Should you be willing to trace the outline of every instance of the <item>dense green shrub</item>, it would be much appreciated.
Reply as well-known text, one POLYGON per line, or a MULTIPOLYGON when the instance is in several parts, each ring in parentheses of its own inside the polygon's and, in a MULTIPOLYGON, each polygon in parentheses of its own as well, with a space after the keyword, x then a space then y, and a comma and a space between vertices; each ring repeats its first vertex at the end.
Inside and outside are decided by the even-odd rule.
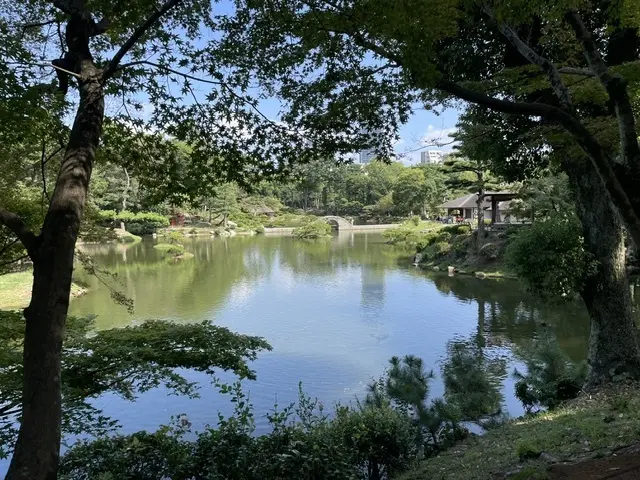
POLYGON ((452 247, 453 251, 457 254, 462 255, 468 252, 472 239, 471 234, 460 234, 453 238, 452 247))
POLYGON ((124 223, 127 231, 136 235, 149 235, 156 232, 158 229, 168 227, 170 223, 168 218, 159 214, 151 212, 141 212, 135 213, 128 211, 122 211, 118 213, 112 210, 108 210, 99 212, 99 217, 102 221, 115 225, 120 222, 124 223))
POLYGON ((452 225, 446 225, 441 228, 441 232, 447 232, 453 235, 464 234, 470 233, 472 230, 471 226, 467 224, 454 224, 452 225))
POLYGON ((412 240, 417 240, 417 232, 410 228, 409 228, 402 225, 386 230, 382 233, 383 237, 390 243, 394 244, 405 243, 412 243, 412 240))
POLYGON ((440 257, 445 255, 450 252, 451 247, 449 243, 442 241, 438 241, 432 245, 435 257, 440 257))
POLYGON ((430 232, 428 233, 424 233, 420 234, 416 242, 416 248, 418 252, 423 250, 434 243, 435 243, 438 238, 438 232, 430 232))
POLYGON ((100 220, 107 222, 115 222, 117 218, 118 213, 114 210, 100 210, 97 214, 100 220))
POLYGON ((416 457, 420 450, 420 446, 416 444, 417 432, 416 426, 412 423, 409 417, 387 405, 378 407, 368 406, 361 408, 339 408, 332 425, 338 435, 340 441, 353 455, 355 465, 365 466, 367 474, 366 478, 390 478, 394 473, 404 470, 409 464, 411 459, 416 457))
POLYGON ((597 265, 584 249, 580 223, 576 219, 552 218, 545 221, 535 223, 529 227, 520 229, 517 235, 513 236, 506 252, 506 260, 517 276, 525 280, 530 289, 541 296, 552 297, 572 297, 579 292, 587 275, 593 275, 597 265))
POLYGON ((169 232, 168 231, 167 238, 168 242, 173 245, 181 245, 182 243, 185 239, 186 238, 182 231, 177 230, 173 230, 169 232))
POLYGON ((179 256, 184 254, 185 250, 183 246, 178 244, 161 243, 154 246, 154 248, 168 255, 175 256, 179 256))
POLYGON ((415 215, 410 218, 410 222, 415 226, 419 226, 421 221, 421 218, 417 215, 415 215))
POLYGON ((315 239, 320 238, 327 237, 331 235, 331 226, 327 223, 321 220, 318 220, 311 223, 306 224, 301 227, 296 228, 293 233, 296 238, 303 239, 315 239))
POLYGON ((486 243, 480 248, 479 253, 485 260, 494 260, 498 258, 500 254, 500 250, 499 246, 494 243, 486 243))
POLYGON ((335 417, 331 418, 323 412, 321 405, 301 392, 298 404, 267 415, 271 428, 271 434, 254 436, 255 424, 252 407, 238 384, 231 387, 219 385, 223 393, 231 394, 236 410, 231 418, 220 417, 216 428, 209 428, 190 441, 185 439, 188 428, 188 420, 182 417, 174 428, 165 427, 153 434, 142 432, 131 435, 104 438, 91 442, 81 442, 67 452, 61 462, 60 478, 67 480, 95 479, 154 480, 161 478, 184 479, 190 478, 250 480, 277 479, 365 479, 380 480, 400 471, 418 454, 419 446, 416 442, 415 428, 407 416, 387 406, 338 406, 335 417))
POLYGON ((450 242, 452 238, 452 234, 450 232, 446 231, 441 231, 437 237, 437 241, 440 242, 450 242))
POLYGON ((317 216, 300 214, 290 213, 286 213, 267 220, 265 226, 270 227, 300 227, 317 220, 317 216))
POLYGON ((251 231, 255 231, 263 226, 263 221, 267 221, 265 216, 261 216, 261 217, 244 212, 238 211, 230 215, 229 219, 236 224, 238 228, 251 231))

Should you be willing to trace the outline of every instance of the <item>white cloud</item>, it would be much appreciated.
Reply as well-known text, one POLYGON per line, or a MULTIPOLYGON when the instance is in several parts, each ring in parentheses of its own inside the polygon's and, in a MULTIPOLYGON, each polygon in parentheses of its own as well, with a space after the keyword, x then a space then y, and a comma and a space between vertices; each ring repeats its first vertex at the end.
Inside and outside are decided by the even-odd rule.
POLYGON ((452 151, 455 145, 454 140, 452 136, 456 130, 455 128, 434 129, 433 125, 429 125, 425 134, 421 137, 420 142, 422 146, 429 146, 446 151, 452 151))

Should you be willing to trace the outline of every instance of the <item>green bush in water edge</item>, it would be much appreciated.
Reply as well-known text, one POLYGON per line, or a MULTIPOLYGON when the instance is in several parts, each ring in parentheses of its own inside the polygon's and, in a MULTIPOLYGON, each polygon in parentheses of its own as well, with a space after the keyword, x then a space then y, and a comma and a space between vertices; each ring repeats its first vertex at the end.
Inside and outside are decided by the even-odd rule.
POLYGON ((315 239, 320 238, 327 237, 331 235, 331 226, 327 223, 321 220, 318 220, 311 223, 305 225, 301 227, 297 228, 293 231, 294 236, 300 239, 315 239))

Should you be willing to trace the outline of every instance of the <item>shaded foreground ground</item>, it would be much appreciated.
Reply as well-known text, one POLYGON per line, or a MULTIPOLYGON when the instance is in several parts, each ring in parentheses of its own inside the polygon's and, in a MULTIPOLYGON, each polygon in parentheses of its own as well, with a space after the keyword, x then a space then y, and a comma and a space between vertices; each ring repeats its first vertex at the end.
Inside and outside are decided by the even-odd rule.
POLYGON ((621 449, 609 456, 597 459, 588 460, 568 465, 553 465, 549 470, 549 478, 556 480, 564 479, 569 480, 613 479, 620 480, 628 480, 640 478, 640 446, 636 445, 629 448, 621 449))
POLYGON ((621 386, 592 395, 583 394, 580 398, 553 412, 548 412, 532 417, 516 419, 479 437, 473 437, 435 458, 426 460, 411 471, 401 476, 401 480, 472 479, 547 479, 551 480, 570 479, 640 479, 640 384, 621 386))

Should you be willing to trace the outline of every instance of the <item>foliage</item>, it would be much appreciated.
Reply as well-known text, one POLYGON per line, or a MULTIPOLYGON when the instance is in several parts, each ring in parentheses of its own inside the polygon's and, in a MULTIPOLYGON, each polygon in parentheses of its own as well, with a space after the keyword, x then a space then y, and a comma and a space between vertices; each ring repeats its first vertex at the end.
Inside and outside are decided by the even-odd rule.
POLYGON ((163 253, 172 257, 177 257, 185 254, 185 249, 183 245, 177 244, 165 243, 161 243, 153 246, 155 247, 153 248, 163 253))
POLYGON ((78 480, 98 478, 129 480, 167 478, 181 479, 192 478, 253 480, 268 478, 317 478, 338 480, 364 478, 380 480, 401 471, 416 454, 414 429, 406 417, 388 407, 364 407, 338 406, 333 420, 326 415, 317 400, 312 400, 301 391, 297 405, 290 405, 281 410, 276 407, 267 417, 271 427, 269 435, 253 436, 255 426, 253 409, 239 384, 231 386, 219 385, 222 393, 230 394, 235 407, 234 415, 228 418, 219 416, 217 428, 209 428, 198 434, 196 440, 187 440, 188 421, 181 419, 173 426, 165 427, 154 433, 139 432, 132 435, 102 438, 92 442, 80 442, 64 456, 61 467, 61 479, 78 480))
POLYGON ((293 232, 294 236, 299 239, 316 239, 331 236, 331 226, 326 222, 322 220, 317 220, 297 228, 293 232))
POLYGON ((423 170, 419 168, 409 168, 403 170, 397 178, 393 188, 393 202, 399 212, 403 214, 416 213, 426 216, 429 205, 437 204, 441 199, 439 186, 433 177, 427 178, 423 170))
POLYGON ((498 258, 500 254, 500 250, 499 246, 494 243, 487 243, 482 246, 478 252, 480 256, 489 261, 494 260, 498 258))
POLYGON ((521 442, 516 447, 516 453, 520 461, 525 461, 529 459, 533 459, 537 458, 541 455, 542 451, 537 447, 533 445, 529 442, 521 442))
POLYGON ((236 185, 232 183, 227 183, 222 185, 218 186, 213 189, 213 196, 207 200, 206 204, 210 213, 210 222, 214 219, 221 225, 225 227, 227 226, 230 216, 237 213, 240 211, 237 200, 238 190, 236 185))
MULTIPOLYGON (((247 363, 256 358, 258 351, 271 348, 263 339, 233 333, 227 329, 207 322, 192 324, 178 324, 160 321, 147 321, 139 325, 111 330, 93 331, 91 319, 70 317, 67 322, 63 348, 62 386, 63 394, 63 431, 68 434, 82 434, 101 435, 117 426, 117 422, 105 416, 93 404, 92 400, 106 393, 111 393, 132 401, 141 393, 160 386, 174 394, 194 397, 198 395, 198 385, 189 381, 175 370, 182 368, 195 370, 213 376, 217 370, 231 371, 243 378, 254 379, 255 375, 247 363)), ((20 411, 22 400, 22 346, 25 324, 23 317, 19 312, 0 311, 0 357, 3 367, 0 371, 0 434, 2 438, 0 454, 6 458, 15 439, 16 416, 20 411)))
POLYGON ((530 227, 521 229, 511 240, 507 248, 506 257, 508 263, 518 277, 526 281, 529 288, 535 293, 548 298, 571 298, 580 292, 585 278, 593 273, 595 266, 595 262, 584 250, 580 224, 572 218, 567 219, 554 217, 546 221, 536 222, 530 227))
POLYGON ((185 237, 184 233, 178 230, 172 230, 168 232, 167 237, 168 240, 171 245, 181 245, 184 241, 186 237, 185 237))
POLYGON ((450 404, 456 406, 462 420, 476 422, 481 425, 489 424, 495 419, 501 417, 503 397, 501 391, 501 380, 505 375, 506 366, 504 360, 488 358, 480 347, 475 342, 455 340, 449 343, 447 347, 448 352, 447 359, 442 368, 443 380, 445 388, 445 400, 450 404))
POLYGON ((310 215, 297 214, 291 213, 286 213, 270 219, 269 219, 265 225, 267 227, 300 227, 316 221, 318 219, 314 216, 310 215))
POLYGON ((532 179, 524 183, 518 192, 517 198, 511 201, 509 211, 518 218, 529 218, 533 215, 536 220, 543 220, 553 217, 565 217, 569 218, 575 216, 575 205, 569 185, 567 176, 564 174, 553 175, 549 174, 539 179, 532 179))
POLYGON ((158 229, 168 227, 170 223, 168 218, 162 215, 152 212, 139 212, 135 213, 130 211, 124 211, 116 212, 112 210, 99 211, 99 217, 101 221, 114 225, 120 222, 124 223, 127 230, 131 233, 137 235, 149 235, 156 232, 158 229))
POLYGON ((241 211, 238 211, 229 215, 229 220, 237 224, 239 229, 244 229, 252 231, 256 231, 262 228, 263 230, 263 222, 266 222, 266 217, 260 217, 246 213, 241 211))
POLYGON ((415 226, 419 226, 421 221, 420 217, 417 215, 413 215, 410 220, 415 226))
POLYGON ((535 341, 532 348, 520 352, 525 364, 526 373, 521 373, 515 369, 513 375, 518 381, 515 387, 515 394, 527 411, 543 408, 554 409, 566 401, 574 398, 580 393, 587 374, 587 362, 573 363, 562 350, 556 340, 547 335, 535 341))
POLYGON ((441 230, 441 225, 433 222, 421 222, 418 217, 416 224, 416 216, 393 228, 385 230, 382 234, 388 243, 395 244, 415 245, 419 250, 432 243, 436 240, 441 230))
POLYGON ((472 229, 470 225, 462 224, 461 225, 457 225, 456 232, 459 235, 466 234, 470 234, 472 230, 472 229))
POLYGON ((431 253, 432 251, 434 257, 441 257, 450 252, 451 246, 448 242, 438 241, 432 245, 431 248, 431 253))
POLYGON ((439 242, 450 242, 452 238, 452 234, 450 232, 446 231, 441 231, 438 235, 436 240, 439 242))
POLYGON ((407 355, 401 359, 397 357, 392 357, 389 362, 390 366, 385 376, 377 381, 369 384, 365 405, 372 407, 379 407, 390 406, 410 417, 418 430, 417 440, 424 450, 424 454, 429 456, 449 447, 462 438, 466 432, 459 424, 460 412, 456 406, 445 402, 441 399, 434 399, 428 402, 429 390, 429 383, 434 377, 433 371, 427 372, 424 368, 422 359, 411 355, 407 355))

